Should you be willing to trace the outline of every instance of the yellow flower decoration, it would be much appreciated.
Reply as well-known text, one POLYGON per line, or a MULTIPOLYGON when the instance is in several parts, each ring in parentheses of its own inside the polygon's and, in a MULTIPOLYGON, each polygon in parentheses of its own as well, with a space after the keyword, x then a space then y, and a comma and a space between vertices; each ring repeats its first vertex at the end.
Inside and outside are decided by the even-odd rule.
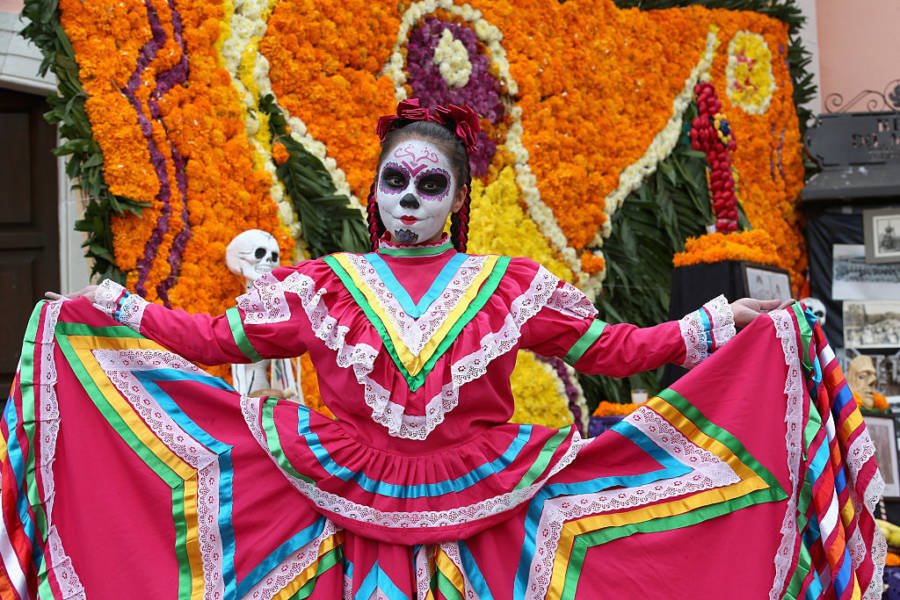
POLYGON ((765 40, 761 35, 746 31, 739 31, 732 39, 729 45, 726 73, 727 81, 727 94, 732 103, 750 114, 762 115, 768 110, 775 86, 772 70, 772 57, 771 52, 765 40))

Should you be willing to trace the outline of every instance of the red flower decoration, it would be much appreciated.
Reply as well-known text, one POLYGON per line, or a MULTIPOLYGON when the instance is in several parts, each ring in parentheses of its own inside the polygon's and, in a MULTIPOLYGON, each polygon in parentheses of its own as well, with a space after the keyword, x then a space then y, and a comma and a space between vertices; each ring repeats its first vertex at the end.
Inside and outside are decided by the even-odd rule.
POLYGON ((480 124, 478 116, 472 108, 466 105, 462 107, 450 104, 446 107, 438 106, 431 110, 420 106, 420 99, 414 98, 401 101, 398 105, 396 115, 381 116, 378 121, 376 132, 382 142, 391 131, 415 121, 428 121, 438 123, 450 129, 462 140, 469 155, 473 154, 477 146, 478 134, 480 130, 480 124))

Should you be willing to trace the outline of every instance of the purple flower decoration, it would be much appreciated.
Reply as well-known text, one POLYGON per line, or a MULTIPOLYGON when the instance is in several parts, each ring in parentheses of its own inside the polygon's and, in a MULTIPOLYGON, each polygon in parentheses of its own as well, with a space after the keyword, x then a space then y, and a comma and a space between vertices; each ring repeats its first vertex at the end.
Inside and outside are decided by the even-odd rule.
MULTIPOLYGON (((467 104, 482 117, 495 124, 502 120, 506 111, 500 100, 500 84, 489 72, 490 62, 487 56, 479 53, 477 35, 470 29, 458 24, 440 20, 434 17, 426 17, 421 25, 410 33, 407 48, 407 63, 408 81, 412 89, 411 97, 419 98, 424 107, 453 104, 460 105, 467 104), (466 49, 471 67, 471 72, 467 85, 452 89, 444 79, 434 61, 434 53, 444 31, 449 29, 456 40, 462 43, 466 49)), ((469 157, 473 176, 478 177, 485 175, 496 152, 496 143, 480 132, 478 149, 469 157)))

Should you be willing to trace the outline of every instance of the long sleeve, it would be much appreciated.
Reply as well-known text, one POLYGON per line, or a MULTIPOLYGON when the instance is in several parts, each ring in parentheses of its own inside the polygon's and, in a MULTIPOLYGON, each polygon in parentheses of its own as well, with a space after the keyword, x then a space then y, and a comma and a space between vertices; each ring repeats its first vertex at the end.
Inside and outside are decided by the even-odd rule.
POLYGON ((596 318, 596 311, 578 290, 568 284, 561 283, 556 292, 557 299, 553 299, 534 317, 528 321, 523 331, 521 347, 545 356, 561 357, 581 372, 621 377, 656 368, 670 362, 690 368, 694 367, 735 334, 733 315, 725 298, 720 296, 708 302, 700 309, 677 321, 671 321, 643 329, 630 324, 608 324, 596 318))
POLYGON ((190 360, 210 364, 255 362, 267 358, 283 358, 297 356, 305 352, 312 333, 308 316, 296 294, 284 294, 281 281, 292 272, 288 269, 279 269, 258 282, 250 291, 238 298, 238 306, 229 309, 222 315, 190 314, 182 310, 174 310, 149 302, 111 281, 105 280, 96 291, 94 306, 118 321, 190 360))

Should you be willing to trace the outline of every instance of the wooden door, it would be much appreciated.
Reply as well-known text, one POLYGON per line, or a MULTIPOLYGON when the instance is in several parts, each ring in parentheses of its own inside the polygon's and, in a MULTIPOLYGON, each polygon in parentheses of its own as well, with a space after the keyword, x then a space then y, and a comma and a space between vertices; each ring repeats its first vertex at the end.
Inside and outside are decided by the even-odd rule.
POLYGON ((24 330, 33 306, 46 290, 59 290, 59 251, 57 167, 56 157, 50 153, 56 142, 55 127, 48 125, 41 115, 49 109, 41 96, 0 89, 0 387, 4 402, 18 362, 24 330))

